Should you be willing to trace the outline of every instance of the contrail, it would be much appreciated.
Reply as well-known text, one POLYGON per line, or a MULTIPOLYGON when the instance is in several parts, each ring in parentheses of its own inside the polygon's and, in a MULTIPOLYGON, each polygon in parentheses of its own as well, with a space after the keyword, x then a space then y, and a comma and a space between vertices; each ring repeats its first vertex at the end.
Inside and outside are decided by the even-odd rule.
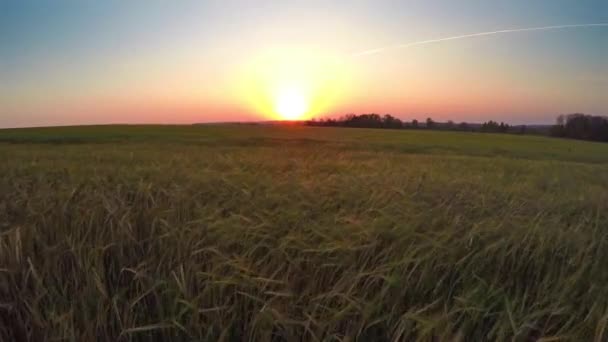
POLYGON ((534 27, 513 29, 509 29, 468 34, 427 40, 395 45, 362 51, 361 52, 353 53, 353 56, 373 55, 391 49, 409 48, 415 46, 453 40, 463 39, 484 36, 507 33, 523 32, 532 31, 551 30, 573 28, 603 27, 608 26, 608 23, 591 23, 589 24, 582 24, 560 25, 552 26, 534 27))

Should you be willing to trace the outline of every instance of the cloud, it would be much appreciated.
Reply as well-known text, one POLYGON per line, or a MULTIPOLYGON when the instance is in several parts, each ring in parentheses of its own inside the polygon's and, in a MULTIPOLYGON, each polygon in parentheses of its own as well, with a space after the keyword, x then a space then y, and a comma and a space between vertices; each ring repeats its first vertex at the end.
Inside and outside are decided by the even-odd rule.
POLYGON ((590 23, 588 24, 581 24, 561 25, 537 27, 520 28, 491 31, 468 34, 434 39, 413 42, 393 45, 384 47, 357 52, 352 54, 354 56, 361 56, 378 54, 391 49, 400 49, 429 44, 462 39, 501 34, 521 32, 553 30, 576 28, 604 27, 608 27, 608 23, 590 23))

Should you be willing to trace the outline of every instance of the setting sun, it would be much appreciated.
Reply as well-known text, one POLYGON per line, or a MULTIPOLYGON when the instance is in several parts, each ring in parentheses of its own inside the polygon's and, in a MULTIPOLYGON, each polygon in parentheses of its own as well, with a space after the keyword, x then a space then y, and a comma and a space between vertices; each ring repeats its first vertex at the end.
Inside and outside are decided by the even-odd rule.
POLYGON ((260 116, 270 120, 306 120, 326 113, 342 100, 341 96, 346 90, 344 71, 345 67, 342 58, 313 48, 301 49, 282 47, 270 49, 254 57, 247 63, 243 64, 237 72, 240 86, 235 92, 241 95, 244 100, 244 107, 250 108, 260 116))
POLYGON ((275 110, 279 118, 287 120, 297 120, 302 119, 305 114, 307 113, 309 106, 306 98, 302 92, 295 89, 283 89, 276 95, 275 104, 275 110))

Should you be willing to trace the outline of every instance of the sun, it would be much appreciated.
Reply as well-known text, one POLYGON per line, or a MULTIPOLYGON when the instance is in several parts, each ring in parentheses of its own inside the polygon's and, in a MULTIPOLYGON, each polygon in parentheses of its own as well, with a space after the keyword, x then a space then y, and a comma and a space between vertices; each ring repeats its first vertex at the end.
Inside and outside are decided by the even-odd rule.
POLYGON ((234 70, 234 84, 238 86, 234 91, 242 102, 243 108, 249 108, 252 114, 268 120, 306 120, 333 111, 348 93, 349 82, 345 76, 353 73, 346 71, 347 66, 344 62, 342 56, 337 56, 313 48, 281 47, 275 47, 266 49, 253 56, 234 70))
POLYGON ((309 104, 303 92, 293 88, 287 88, 283 89, 280 89, 275 96, 275 111, 280 118, 286 120, 298 120, 302 119, 309 109, 309 104))

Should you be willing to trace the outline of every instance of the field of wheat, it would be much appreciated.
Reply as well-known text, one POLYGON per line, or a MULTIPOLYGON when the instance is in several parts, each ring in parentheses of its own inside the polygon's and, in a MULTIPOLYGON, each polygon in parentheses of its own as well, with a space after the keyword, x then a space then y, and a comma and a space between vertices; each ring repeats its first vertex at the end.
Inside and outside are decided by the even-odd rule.
POLYGON ((226 126, 119 126, 0 130, 0 340, 217 341, 372 341, 478 341, 483 340, 606 341, 608 330, 608 145, 540 137, 444 132, 230 125, 226 126))

